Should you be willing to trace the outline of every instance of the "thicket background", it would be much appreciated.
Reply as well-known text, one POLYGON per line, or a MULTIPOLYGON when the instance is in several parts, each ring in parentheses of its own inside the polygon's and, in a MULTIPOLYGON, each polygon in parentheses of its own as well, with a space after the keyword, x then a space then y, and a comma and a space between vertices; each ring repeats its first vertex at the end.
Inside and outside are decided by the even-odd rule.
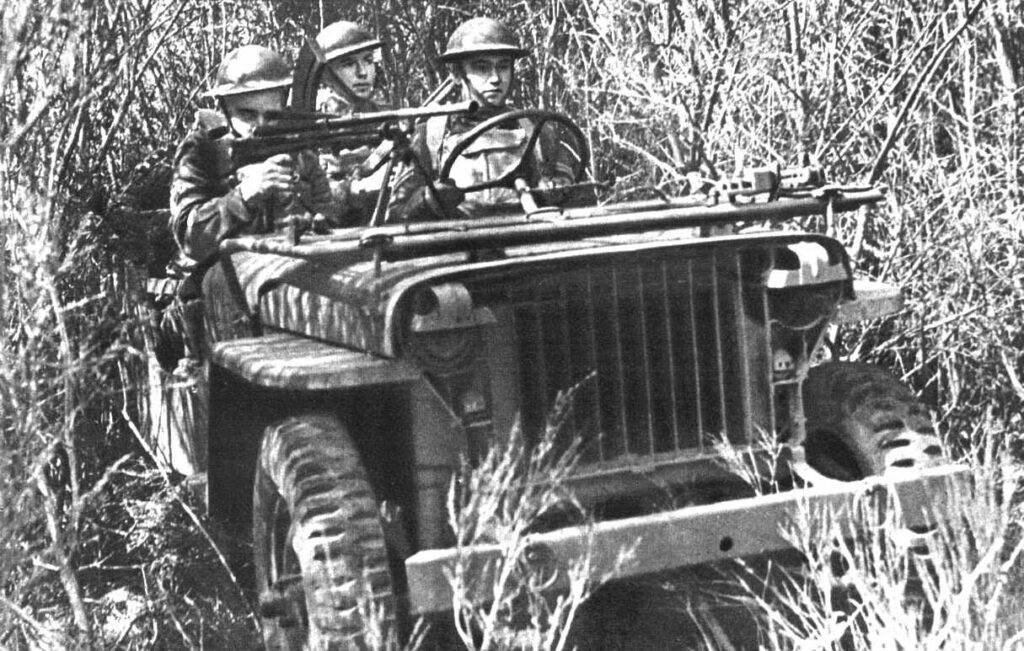
POLYGON ((231 580, 208 581, 221 568, 183 501, 151 467, 137 445, 136 432, 145 425, 138 395, 145 377, 137 306, 146 239, 125 208, 150 209, 165 201, 166 186, 148 184, 151 172, 185 133, 219 58, 234 46, 255 41, 293 54, 301 37, 338 18, 361 20, 386 41, 382 90, 396 104, 415 105, 446 73, 435 60, 453 26, 472 15, 503 17, 532 51, 520 65, 518 103, 565 111, 585 126, 595 153, 597 177, 630 187, 684 190, 686 171, 730 173, 741 163, 797 162, 804 154, 818 158, 838 181, 878 180, 891 188, 884 206, 840 218, 834 232, 849 245, 862 274, 903 285, 910 302, 903 315, 843 334, 842 349, 850 358, 880 361, 905 378, 936 411, 941 432, 964 442, 984 428, 1017 432, 1024 395, 1024 291, 1020 86, 1024 72, 1024 6, 1009 0, 949 1, 535 0, 330 2, 247 0, 20 0, 0 7, 0 562, 0 648, 224 647, 224 641, 256 640, 253 621, 231 580))

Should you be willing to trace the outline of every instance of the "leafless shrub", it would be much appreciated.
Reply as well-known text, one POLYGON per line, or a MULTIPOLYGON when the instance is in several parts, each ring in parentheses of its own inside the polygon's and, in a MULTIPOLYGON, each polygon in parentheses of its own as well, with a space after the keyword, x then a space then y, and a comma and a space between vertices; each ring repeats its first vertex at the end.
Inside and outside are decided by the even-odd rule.
MULTIPOLYGON (((1023 466, 1009 451, 1006 441, 1018 438, 1020 433, 1003 431, 991 417, 966 460, 973 472, 970 483, 950 484, 950 504, 943 511, 936 530, 927 536, 926 553, 905 527, 901 505, 891 497, 882 505, 866 491, 851 514, 839 514, 829 509, 801 508, 790 521, 780 524, 786 537, 803 560, 802 566, 779 566, 769 581, 761 568, 738 561, 735 583, 747 591, 736 598, 760 621, 760 648, 885 649, 950 648, 1009 648, 1024 637, 1024 620, 1019 616, 1022 591, 1017 575, 1022 567, 1022 516, 1018 494, 1023 466), (885 516, 879 520, 880 505, 885 516)), ((723 625, 701 613, 696 619, 711 633, 723 625)), ((740 457, 732 463, 742 474, 748 465, 740 457)))
POLYGON ((780 491, 779 479, 788 472, 786 465, 788 446, 777 432, 758 428, 755 436, 748 446, 740 447, 730 442, 724 433, 714 440, 714 448, 716 455, 716 462, 721 466, 738 477, 758 495, 780 491))
MULTIPOLYGON (((939 425, 967 448, 990 427, 1014 446, 1024 394, 1023 332, 1024 290, 1021 256, 1019 93, 1021 20, 1005 1, 961 4, 927 0, 909 11, 885 2, 690 3, 649 0, 496 0, 365 3, 284 2, 218 3, 118 0, 105 3, 32 0, 0 7, 0 407, 0 527, 13 535, 0 536, 0 646, 75 646, 96 639, 93 574, 82 572, 105 537, 86 516, 104 496, 133 437, 125 422, 137 417, 132 388, 143 381, 135 316, 138 281, 130 252, 143 250, 138 232, 118 227, 116 205, 131 185, 132 169, 148 154, 175 144, 190 122, 206 79, 224 51, 251 40, 294 51, 299 31, 315 32, 325 18, 360 18, 384 35, 391 48, 385 59, 389 94, 393 102, 414 104, 447 73, 434 59, 453 26, 470 14, 498 15, 517 27, 532 53, 520 68, 520 103, 564 110, 586 125, 601 179, 615 179, 622 193, 636 188, 685 189, 687 171, 727 175, 741 162, 794 162, 802 153, 816 156, 840 181, 877 174, 892 188, 885 205, 823 225, 851 247, 858 272, 904 286, 909 309, 895 318, 845 331, 839 349, 847 358, 879 361, 901 373, 939 413, 939 425)), ((137 191, 159 204, 160 187, 142 185, 137 191)), ((198 639, 185 624, 180 639, 198 639)))
POLYGON ((561 396, 541 437, 531 446, 517 424, 505 439, 493 445, 479 462, 465 465, 450 487, 448 502, 449 522, 454 532, 459 555, 448 579, 452 587, 455 625, 467 649, 563 649, 576 613, 600 578, 591 576, 589 550, 565 570, 568 576, 558 576, 561 570, 531 565, 529 533, 547 521, 569 518, 582 519, 584 511, 565 483, 579 460, 578 437, 567 445, 558 434, 571 406, 571 392, 561 396), (496 553, 481 565, 466 552, 476 546, 493 549, 496 553), (554 591, 555 584, 567 584, 567 591, 554 591))
MULTIPOLYGON (((132 519, 124 512, 116 523, 100 518, 108 501, 125 497, 120 473, 134 448, 130 425, 138 417, 136 391, 143 377, 138 332, 139 277, 129 254, 141 244, 127 240, 108 222, 104 195, 116 198, 129 168, 151 151, 178 139, 214 61, 240 40, 285 34, 268 22, 267 6, 120 0, 110 3, 18 2, 0 9, 0 345, 0 456, 5 468, 0 493, 4 522, 0 553, 5 579, 0 592, 0 647, 87 648, 108 642, 110 576, 133 585, 110 555, 127 544, 118 529, 132 519)), ((180 600, 173 609, 154 585, 141 591, 148 605, 141 619, 150 638, 168 644, 162 621, 184 647, 204 630, 180 600)), ((158 508, 145 514, 165 523, 170 512, 158 508)), ((147 543, 129 553, 156 553, 158 545, 147 543)), ((137 626, 117 644, 132 645, 137 626)), ((143 567, 158 560, 136 558, 133 564, 143 567)))

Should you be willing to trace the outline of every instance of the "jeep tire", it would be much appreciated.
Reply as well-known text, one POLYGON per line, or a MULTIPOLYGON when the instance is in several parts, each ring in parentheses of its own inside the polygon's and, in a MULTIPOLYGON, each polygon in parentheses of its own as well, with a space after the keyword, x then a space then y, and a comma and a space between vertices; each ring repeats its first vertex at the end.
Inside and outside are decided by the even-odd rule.
POLYGON ((378 506, 351 436, 334 416, 310 414, 286 419, 265 429, 256 469, 254 488, 254 554, 256 579, 266 648, 284 651, 383 648, 395 633, 393 585, 378 506))
POLYGON ((901 468, 921 468, 935 466, 945 462, 941 446, 928 412, 918 401, 910 390, 881 368, 868 364, 844 362, 828 362, 811 369, 803 385, 807 437, 804 445, 808 463, 821 474, 834 479, 849 481, 886 474, 901 468))

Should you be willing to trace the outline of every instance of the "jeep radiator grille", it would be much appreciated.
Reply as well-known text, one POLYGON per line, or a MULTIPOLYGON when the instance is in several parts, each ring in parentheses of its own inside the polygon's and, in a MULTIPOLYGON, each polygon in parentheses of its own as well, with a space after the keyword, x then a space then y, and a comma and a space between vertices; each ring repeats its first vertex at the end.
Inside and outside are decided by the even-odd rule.
POLYGON ((764 325, 768 322, 768 300, 762 282, 763 256, 746 256, 740 251, 703 251, 702 256, 650 256, 595 262, 556 273, 544 273, 504 288, 515 335, 523 424, 528 433, 542 429, 558 392, 577 386, 565 433, 582 435, 584 462, 610 461, 629 456, 705 450, 724 433, 731 442, 745 442, 756 428, 772 429, 775 421, 770 364, 772 356, 764 325))

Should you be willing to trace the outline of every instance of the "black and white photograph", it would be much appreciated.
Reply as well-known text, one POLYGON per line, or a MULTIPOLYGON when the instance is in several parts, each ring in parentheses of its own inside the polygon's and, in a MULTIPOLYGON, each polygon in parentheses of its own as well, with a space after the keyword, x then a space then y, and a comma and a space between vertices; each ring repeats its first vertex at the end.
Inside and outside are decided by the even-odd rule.
POLYGON ((0 651, 230 650, 253 651, 803 651, 1024 650, 1024 1, 1006 0, 8 0, 0 12, 0 651))

